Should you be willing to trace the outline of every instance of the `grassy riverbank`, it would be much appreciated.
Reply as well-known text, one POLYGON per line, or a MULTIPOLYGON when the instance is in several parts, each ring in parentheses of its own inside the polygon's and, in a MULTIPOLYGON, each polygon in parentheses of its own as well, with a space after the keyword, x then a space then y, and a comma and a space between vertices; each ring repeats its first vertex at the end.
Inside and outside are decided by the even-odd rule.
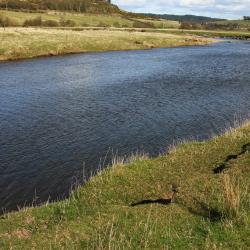
POLYGON ((189 35, 177 35, 154 32, 142 32, 136 31, 132 32, 124 30, 84 30, 80 31, 72 30, 32 28, 0 28, 0 60, 10 60, 36 57, 41 56, 47 56, 60 55, 72 53, 109 51, 120 50, 148 49, 162 47, 172 47, 188 45, 203 45, 213 42, 210 40, 189 35))
POLYGON ((172 29, 166 29, 161 31, 169 34, 182 35, 192 35, 205 37, 216 38, 223 38, 242 39, 250 39, 250 31, 244 30, 227 31, 221 30, 190 30, 172 29))
POLYGON ((233 129, 225 134, 206 142, 189 142, 170 149, 169 153, 154 159, 147 159, 147 157, 141 157, 128 164, 116 164, 93 178, 83 187, 74 192, 70 199, 36 208, 25 209, 17 213, 7 214, 0 219, 0 249, 139 249, 248 249, 250 245, 249 233, 250 221, 250 194, 249 190, 250 172, 250 122, 237 129, 233 129), (170 191, 171 184, 177 186, 179 191, 174 203, 166 205, 154 203, 131 207, 129 204, 144 200, 154 200, 164 198, 170 191), (224 168, 224 173, 213 173, 224 168))

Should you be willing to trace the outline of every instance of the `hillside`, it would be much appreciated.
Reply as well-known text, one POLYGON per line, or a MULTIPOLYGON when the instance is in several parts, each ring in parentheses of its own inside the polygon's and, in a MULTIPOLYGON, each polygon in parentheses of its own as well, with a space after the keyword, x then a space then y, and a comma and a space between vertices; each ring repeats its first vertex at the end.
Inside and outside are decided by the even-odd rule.
POLYGON ((0 26, 10 27, 17 26, 46 26, 53 27, 64 26, 71 27, 75 26, 80 27, 105 27, 128 28, 178 28, 180 23, 173 21, 152 19, 150 20, 143 18, 135 16, 135 17, 128 16, 127 13, 123 14, 105 14, 83 13, 70 12, 54 11, 45 11, 41 12, 37 11, 31 12, 17 11, 13 11, 0 10, 0 26), (40 18, 40 23, 31 22, 39 18, 40 18))
POLYGON ((110 3, 106 0, 0 0, 0 8, 5 9, 23 10, 30 11, 56 10, 59 11, 67 11, 83 13, 99 13, 103 14, 108 13, 121 13, 120 9, 116 6, 110 3))
POLYGON ((187 22, 201 23, 206 22, 219 21, 226 20, 224 19, 214 18, 202 16, 190 15, 179 15, 161 14, 144 13, 142 14, 148 17, 163 19, 172 20, 172 21, 187 22))
POLYGON ((229 131, 223 135, 206 142, 191 142, 174 147, 166 154, 154 159, 149 159, 145 156, 135 156, 131 163, 123 164, 124 160, 118 161, 112 166, 91 179, 87 184, 74 192, 68 200, 42 206, 43 207, 25 209, 19 212, 2 216, 0 220, 0 249, 7 249, 168 249, 249 249, 250 243, 249 233, 250 221, 250 194, 249 190, 250 172, 250 125, 249 123, 238 129, 229 131), (171 190, 175 192, 175 198, 171 200, 170 196, 171 190))

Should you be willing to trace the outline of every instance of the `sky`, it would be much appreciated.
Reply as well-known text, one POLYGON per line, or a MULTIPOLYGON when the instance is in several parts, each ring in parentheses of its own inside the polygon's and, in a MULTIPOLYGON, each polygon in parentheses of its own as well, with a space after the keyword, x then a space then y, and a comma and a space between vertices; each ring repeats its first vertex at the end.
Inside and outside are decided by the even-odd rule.
POLYGON ((129 11, 141 13, 146 13, 169 14, 190 14, 207 16, 221 18, 234 19, 238 19, 244 16, 250 16, 250 0, 110 0, 115 4, 116 4, 122 9, 129 11))

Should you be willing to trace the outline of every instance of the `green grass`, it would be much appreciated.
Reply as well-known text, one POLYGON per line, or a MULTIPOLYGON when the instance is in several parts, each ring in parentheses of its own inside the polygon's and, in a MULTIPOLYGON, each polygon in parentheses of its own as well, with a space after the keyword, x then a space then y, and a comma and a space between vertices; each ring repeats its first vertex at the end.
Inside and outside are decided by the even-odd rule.
POLYGON ((249 231, 250 225, 250 195, 249 191, 250 171, 250 146, 242 153, 243 146, 250 143, 250 124, 248 123, 240 128, 231 130, 225 134, 204 142, 188 142, 172 148, 166 154, 154 159, 138 158, 127 164, 121 164, 117 163, 89 180, 86 185, 75 191, 68 200, 45 205, 41 207, 25 209, 19 212, 4 215, 0 220, 0 249, 7 249, 249 249, 250 245, 249 231), (130 207, 131 203, 147 199, 156 199, 164 197, 169 191, 172 184, 179 185, 179 192, 175 202, 169 205, 152 204, 130 207), (227 162, 228 169, 222 174, 214 174, 213 169, 224 162, 229 155, 238 155, 238 159, 232 159, 227 162), (239 204, 236 210, 229 210, 229 205, 234 203, 234 197, 238 197, 239 204), (229 186, 235 193, 228 198, 224 198, 230 193, 224 189, 229 186), (227 179, 232 180, 224 184, 227 179))
POLYGON ((124 15, 112 14, 114 15, 96 14, 83 14, 77 13, 61 12, 51 11, 43 13, 32 13, 24 12, 10 11, 0 10, 0 15, 10 18, 17 22, 21 27, 26 19, 33 19, 41 15, 43 21, 50 20, 58 21, 59 22, 62 17, 67 20, 71 20, 75 22, 76 26, 84 26, 96 27, 100 26, 117 27, 123 27, 132 28, 135 21, 139 21, 143 23, 149 23, 153 25, 157 28, 179 28, 179 23, 174 21, 151 19, 128 18, 124 15))
POLYGON ((84 52, 110 51, 119 50, 146 49, 161 47, 173 47, 187 45, 199 45, 211 43, 211 40, 197 38, 192 36, 166 34, 154 32, 132 32, 124 30, 87 30, 79 31, 71 30, 51 29, 29 28, 2 28, 0 31, 0 60, 5 60, 29 58, 40 56, 48 56, 84 52))

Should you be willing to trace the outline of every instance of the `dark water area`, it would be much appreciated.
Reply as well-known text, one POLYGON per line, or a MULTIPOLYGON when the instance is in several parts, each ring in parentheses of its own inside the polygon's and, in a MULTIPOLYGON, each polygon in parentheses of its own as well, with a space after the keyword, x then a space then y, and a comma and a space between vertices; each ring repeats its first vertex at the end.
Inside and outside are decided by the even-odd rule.
POLYGON ((0 63, 0 210, 10 210, 20 206, 43 201, 66 197, 75 179, 82 180, 83 173, 88 176, 91 172, 95 172, 99 165, 107 165, 112 154, 125 155, 138 151, 142 151, 154 156, 166 151, 167 147, 177 141, 188 139, 207 139, 214 135, 222 132, 228 127, 234 124, 235 119, 246 119, 250 117, 250 42, 221 43, 202 47, 185 47, 166 49, 156 49, 148 51, 112 52, 104 53, 73 55, 69 56, 0 63))

